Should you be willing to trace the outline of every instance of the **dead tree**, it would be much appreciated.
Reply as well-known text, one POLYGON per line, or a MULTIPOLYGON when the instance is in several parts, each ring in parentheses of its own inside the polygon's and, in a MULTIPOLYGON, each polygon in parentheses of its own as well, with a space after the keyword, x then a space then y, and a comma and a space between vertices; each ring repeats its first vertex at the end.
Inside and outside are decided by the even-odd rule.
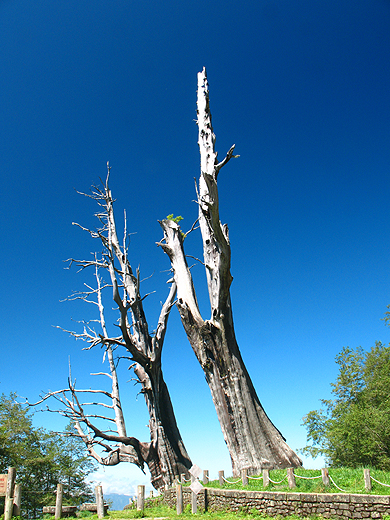
POLYGON ((60 413, 71 420, 76 428, 74 434, 83 439, 90 455, 102 465, 114 465, 124 462, 134 463, 143 470, 146 463, 150 471, 152 484, 158 490, 171 483, 183 473, 189 477, 188 470, 192 464, 184 446, 176 421, 168 389, 163 377, 161 362, 161 355, 169 314, 175 301, 176 285, 174 280, 170 280, 171 286, 168 297, 162 307, 155 334, 149 333, 140 290, 140 274, 138 268, 135 275, 128 259, 128 239, 126 228, 122 245, 118 238, 111 192, 108 184, 110 167, 104 187, 94 187, 91 195, 85 195, 95 200, 101 208, 97 216, 101 224, 100 229, 94 230, 83 228, 93 237, 98 239, 104 248, 101 256, 95 255, 92 260, 70 260, 70 264, 76 264, 81 270, 90 267, 95 269, 96 287, 86 286, 86 290, 73 295, 70 299, 80 299, 97 306, 99 313, 99 332, 89 323, 85 323, 82 333, 70 332, 75 338, 85 340, 89 345, 86 349, 101 346, 109 365, 109 372, 94 375, 106 375, 111 381, 111 391, 78 389, 70 374, 67 388, 44 395, 36 405, 53 397, 59 404, 57 410, 47 406, 47 410, 60 413), (128 435, 122 410, 117 373, 117 364, 120 359, 130 360, 145 399, 149 414, 150 441, 142 442, 128 435), (112 290, 113 298, 118 308, 120 335, 110 336, 107 330, 102 294, 107 289, 112 290), (109 274, 109 283, 104 283, 100 275, 101 270, 109 274), (107 429, 106 423, 113 425, 107 429))
POLYGON ((183 237, 179 225, 171 220, 164 220, 160 223, 164 232, 164 238, 159 244, 169 256, 177 288, 177 305, 185 331, 209 385, 224 437, 230 453, 234 473, 238 474, 245 467, 250 474, 258 474, 262 468, 281 468, 302 466, 302 462, 286 443, 284 438, 268 417, 262 407, 241 356, 235 335, 230 294, 232 278, 230 271, 231 253, 228 226, 220 223, 217 180, 220 169, 235 157, 233 145, 222 162, 218 162, 209 104, 209 91, 206 73, 204 68, 198 76, 197 122, 198 126, 201 170, 197 193, 199 212, 199 223, 202 235, 204 260, 211 310, 211 318, 205 321, 201 316, 191 275, 183 248, 183 237))

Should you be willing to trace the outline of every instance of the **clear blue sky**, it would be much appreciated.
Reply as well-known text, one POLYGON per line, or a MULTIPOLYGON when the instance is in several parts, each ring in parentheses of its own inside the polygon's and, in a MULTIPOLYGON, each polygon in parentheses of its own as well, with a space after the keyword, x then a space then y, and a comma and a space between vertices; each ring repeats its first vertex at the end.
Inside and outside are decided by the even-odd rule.
MULTIPOLYGON (((165 300, 168 260, 155 244, 162 236, 157 220, 172 212, 184 216, 183 227, 186 231, 196 218, 194 181, 199 169, 196 118, 196 73, 206 66, 210 83, 212 115, 220 158, 234 142, 240 158, 227 164, 219 176, 222 221, 229 224, 232 247, 232 294, 236 331, 242 352, 264 408, 294 450, 305 445, 306 431, 300 426, 302 415, 319 406, 319 398, 327 398, 337 370, 333 359, 343 346, 370 348, 376 340, 389 341, 389 332, 381 320, 390 301, 389 206, 390 180, 390 2, 386 0, 307 0, 205 1, 33 0, 0 0, 0 134, 3 243, 1 297, 2 360, 0 392, 15 391, 34 400, 40 392, 66 386, 69 354, 80 387, 102 385, 87 374, 101 370, 101 353, 81 351, 82 345, 52 326, 77 327, 73 321, 92 316, 92 309, 60 301, 92 277, 64 269, 63 259, 87 257, 97 245, 71 222, 94 226, 94 203, 76 194, 105 177, 107 160, 112 165, 112 190, 117 199, 118 220, 126 207, 132 236, 131 259, 147 279, 142 292, 158 291, 146 300, 151 330, 156 322, 161 300, 165 300)), ((229 460, 205 381, 174 310, 163 353, 164 370, 184 440, 193 461, 215 475, 219 468, 229 473, 229 460)), ((144 440, 148 439, 145 405, 124 370, 122 394, 128 414, 128 431, 144 440)), ((144 479, 138 469, 127 466, 97 475, 107 490, 126 491, 144 479)), ((194 268, 204 317, 209 317, 201 265, 194 268)), ((38 414, 34 424, 56 429, 60 423, 53 414, 38 414)), ((186 252, 200 257, 200 239, 189 238, 186 252)), ((307 462, 310 467, 322 466, 320 461, 307 462)))

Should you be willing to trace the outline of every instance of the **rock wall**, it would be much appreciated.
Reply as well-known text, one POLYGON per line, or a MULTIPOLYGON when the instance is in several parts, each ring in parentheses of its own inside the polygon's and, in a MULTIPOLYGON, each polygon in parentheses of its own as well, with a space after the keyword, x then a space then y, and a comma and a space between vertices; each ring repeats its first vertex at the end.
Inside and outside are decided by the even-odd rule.
MULTIPOLYGON (((390 515, 390 496, 380 495, 296 493, 256 491, 242 491, 208 488, 204 488, 197 496, 198 507, 208 511, 223 510, 239 511, 237 510, 250 511, 255 509, 270 516, 286 516, 294 514, 307 517, 311 515, 317 515, 321 514, 324 518, 381 519, 386 515, 390 515)), ((174 487, 164 491, 164 500, 171 508, 176 508, 176 491, 174 487)), ((183 498, 184 506, 191 503, 191 490, 187 487, 183 487, 183 498)))

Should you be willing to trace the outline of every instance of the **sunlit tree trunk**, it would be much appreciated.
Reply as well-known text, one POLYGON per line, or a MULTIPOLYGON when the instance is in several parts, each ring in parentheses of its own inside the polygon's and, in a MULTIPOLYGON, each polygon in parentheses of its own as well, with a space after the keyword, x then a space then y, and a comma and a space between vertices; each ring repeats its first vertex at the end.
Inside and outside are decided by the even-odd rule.
POLYGON ((217 178, 222 167, 233 158, 234 145, 219 164, 215 150, 215 137, 212 126, 206 70, 198 74, 198 123, 201 164, 201 172, 197 192, 199 212, 199 222, 202 236, 204 261, 211 309, 211 318, 205 321, 200 313, 191 275, 184 252, 183 243, 184 238, 177 223, 171 220, 165 220, 161 222, 165 237, 159 244, 169 256, 177 286, 177 304, 187 336, 206 377, 231 458, 233 471, 236 475, 243 469, 247 469, 249 474, 257 474, 264 468, 281 468, 301 466, 301 461, 286 443, 284 438, 267 416, 258 398, 241 356, 235 336, 230 295, 231 276, 230 269, 231 254, 228 227, 220 223, 217 178))

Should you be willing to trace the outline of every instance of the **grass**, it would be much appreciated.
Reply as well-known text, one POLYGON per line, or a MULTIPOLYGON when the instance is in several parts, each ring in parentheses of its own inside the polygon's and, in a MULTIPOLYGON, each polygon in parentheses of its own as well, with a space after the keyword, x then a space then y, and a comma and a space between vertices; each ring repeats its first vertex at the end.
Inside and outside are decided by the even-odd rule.
MULTIPOLYGON (((299 478, 299 476, 308 477, 314 477, 321 476, 321 471, 299 468, 294 470, 296 477, 296 488, 289 489, 286 477, 286 470, 274 470, 270 471, 270 479, 277 482, 284 481, 279 484, 274 484, 270 482, 268 487, 264 488, 261 480, 253 480, 249 478, 248 485, 243 487, 241 480, 234 484, 224 483, 222 489, 234 489, 238 490, 243 489, 255 491, 275 491, 309 493, 338 493, 342 492, 330 481, 329 487, 324 485, 321 478, 307 480, 299 478)), ((390 487, 385 487, 372 481, 372 489, 370 493, 365 490, 363 474, 363 468, 354 469, 348 468, 329 468, 329 474, 339 488, 344 489, 347 493, 358 494, 369 494, 390 495, 390 487)), ((371 469, 370 472, 372 477, 381 482, 390 485, 390 472, 371 469)), ((221 488, 217 479, 209 482, 205 487, 221 488)), ((239 479, 231 477, 226 480, 235 482, 239 479)))
MULTIPOLYGON (((142 518, 155 520, 164 518, 168 519, 185 520, 194 520, 194 515, 192 514, 189 506, 187 506, 183 513, 178 516, 174 510, 157 502, 157 505, 149 506, 143 511, 138 511, 134 509, 123 511, 113 511, 108 513, 103 520, 129 520, 142 518)), ((240 512, 235 513, 227 511, 209 512, 198 511, 195 517, 201 520, 325 520, 320 516, 300 517, 296 515, 292 515, 283 518, 279 516, 274 517, 270 517, 261 513, 253 509, 250 513, 240 512)), ((97 520, 97 514, 90 514, 90 520, 97 520)), ((382 520, 390 520, 390 516, 385 515, 382 520)), ((53 515, 49 520, 55 520, 53 515)))
MULTIPOLYGON (((176 510, 172 509, 167 506, 159 504, 147 507, 142 512, 135 509, 131 509, 123 511, 111 511, 104 518, 104 520, 129 520, 142 518, 149 519, 161 519, 165 518, 171 520, 171 519, 184 520, 195 519, 188 505, 180 516, 176 514, 176 510)), ((254 520, 258 519, 265 520, 278 520, 278 517, 271 517, 261 514, 255 510, 250 513, 239 512, 235 513, 227 511, 207 512, 199 511, 195 516, 204 520, 254 520)), ((302 517, 294 515, 285 518, 287 520, 303 520, 302 517)), ((92 514, 88 517, 92 520, 97 520, 97 514, 92 514)), ((45 517, 45 520, 54 520, 54 517, 45 517)), ((316 520, 317 517, 310 517, 310 520, 316 520)), ((323 520, 322 518, 318 517, 319 520, 323 520)))
MULTIPOLYGON (((158 505, 156 506, 148 507, 142 512, 134 510, 111 512, 107 518, 115 520, 123 520, 139 518, 151 518, 155 519, 160 518, 183 520, 195 519, 189 506, 187 506, 182 514, 178 516, 175 510, 163 505, 158 505)), ((258 519, 265 520, 281 520, 281 517, 271 517, 260 514, 257 510, 253 510, 251 513, 239 512, 235 513, 227 511, 207 512, 197 510, 198 512, 195 516, 195 518, 199 517, 203 520, 254 520, 258 519)), ((285 518, 288 520, 302 520, 302 518, 295 515, 293 515, 285 518)), ((315 520, 321 517, 310 517, 310 520, 315 520)))

